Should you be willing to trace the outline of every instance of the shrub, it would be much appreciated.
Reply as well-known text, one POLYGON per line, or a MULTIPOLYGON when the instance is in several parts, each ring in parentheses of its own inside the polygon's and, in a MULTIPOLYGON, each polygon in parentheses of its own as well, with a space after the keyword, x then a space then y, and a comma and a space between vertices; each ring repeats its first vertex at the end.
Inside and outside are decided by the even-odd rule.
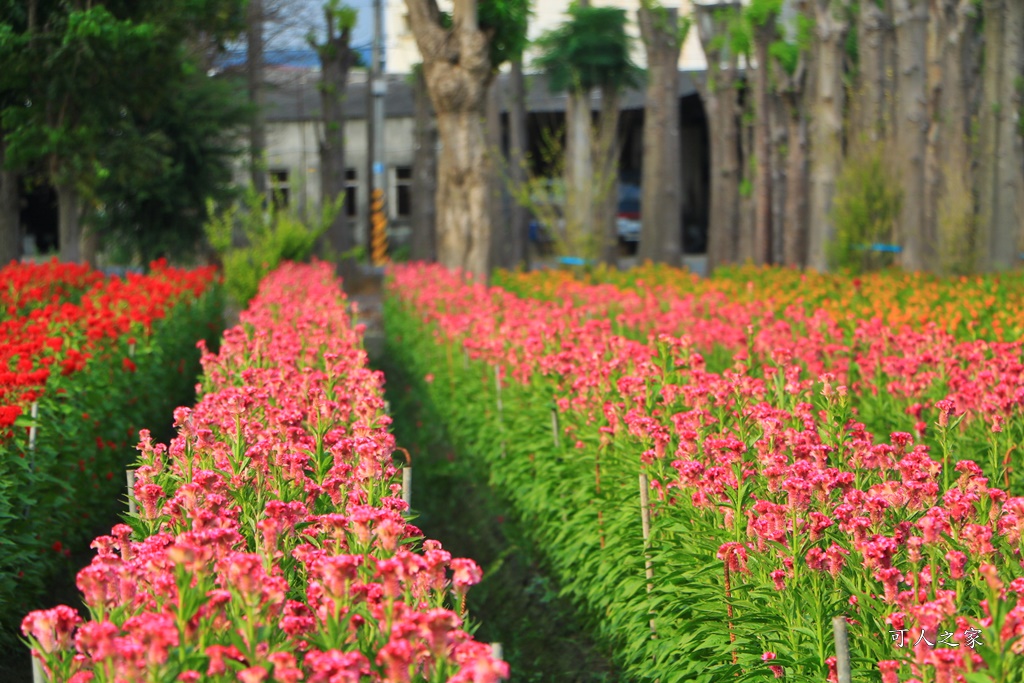
MULTIPOLYGON (((212 203, 208 204, 209 220, 205 227, 207 239, 222 260, 226 291, 236 305, 243 307, 255 296, 263 278, 285 261, 303 262, 309 260, 340 209, 343 195, 334 203, 325 204, 320 214, 312 224, 307 224, 293 209, 276 207, 260 194, 250 191, 243 200, 218 213, 212 203)), ((330 259, 349 255, 324 254, 330 259)))
POLYGON ((832 211, 832 218, 835 228, 835 239, 828 247, 830 267, 848 269, 854 272, 877 270, 893 264, 893 254, 875 252, 868 248, 872 243, 891 241, 903 200, 902 191, 886 159, 883 143, 859 143, 845 164, 837 182, 832 211))

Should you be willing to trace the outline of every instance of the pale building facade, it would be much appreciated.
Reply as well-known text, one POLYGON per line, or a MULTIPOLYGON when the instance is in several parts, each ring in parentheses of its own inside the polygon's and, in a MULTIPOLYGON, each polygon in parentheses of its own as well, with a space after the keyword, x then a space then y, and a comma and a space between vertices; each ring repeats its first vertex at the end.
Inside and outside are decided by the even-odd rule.
MULTIPOLYGON (((421 61, 417 45, 408 24, 405 0, 385 0, 385 69, 391 73, 409 73, 413 66, 421 61)), ((528 35, 531 40, 560 25, 566 18, 570 0, 534 0, 528 35)), ((591 5, 597 7, 614 7, 625 9, 630 20, 628 30, 636 38, 634 60, 640 67, 645 64, 644 48, 639 38, 639 29, 636 22, 636 15, 641 0, 592 0, 591 5)), ((700 71, 706 69, 706 62, 695 26, 690 31, 681 52, 679 68, 685 71, 700 71)), ((692 13, 692 0, 670 0, 664 5, 677 7, 681 15, 686 16, 692 13)), ((452 6, 451 0, 437 0, 442 11, 450 11, 452 6)), ((531 55, 527 52, 526 69, 530 70, 531 55)))

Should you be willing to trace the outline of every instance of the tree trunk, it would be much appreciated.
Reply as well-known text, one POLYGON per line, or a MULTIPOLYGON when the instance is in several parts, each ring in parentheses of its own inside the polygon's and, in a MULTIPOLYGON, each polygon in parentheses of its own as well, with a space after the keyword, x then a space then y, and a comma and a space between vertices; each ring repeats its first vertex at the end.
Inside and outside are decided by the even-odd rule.
POLYGON ((438 170, 439 183, 437 197, 439 235, 438 244, 439 262, 451 269, 460 268, 482 276, 488 273, 491 232, 489 209, 489 199, 491 188, 489 163, 486 157, 486 136, 480 112, 456 112, 438 112, 438 126, 442 144, 438 170))
POLYGON ((755 44, 757 65, 754 75, 754 107, 755 111, 753 151, 755 166, 753 185, 754 198, 753 259, 756 265, 772 264, 772 189, 770 131, 771 124, 769 82, 769 47, 775 36, 774 15, 769 13, 764 25, 755 27, 755 44))
MULTIPOLYGON (((327 32, 323 45, 313 44, 321 63, 320 89, 323 129, 319 144, 321 199, 323 205, 335 202, 346 193, 345 120, 343 103, 347 87, 352 55, 349 48, 350 28, 336 27, 333 13, 325 11, 327 32)), ((331 251, 338 255, 351 251, 355 246, 355 239, 347 220, 347 207, 342 206, 335 215, 325 235, 325 240, 331 251)), ((353 263, 344 263, 342 267, 342 277, 351 277, 355 269, 353 263)))
POLYGON ((887 73, 888 63, 886 52, 886 33, 889 29, 889 21, 884 11, 873 1, 860 2, 857 20, 858 48, 858 72, 856 96, 852 103, 853 138, 862 137, 869 142, 877 142, 881 136, 886 118, 885 101, 889 93, 887 73))
MULTIPOLYGON (((492 229, 492 244, 491 267, 510 268, 511 262, 509 239, 510 228, 505 207, 502 177, 503 171, 490 174, 491 187, 489 203, 492 229)), ((504 84, 495 78, 488 89, 486 104, 486 133, 487 139, 486 148, 491 162, 496 169, 506 165, 506 159, 503 147, 502 122, 503 97, 502 88, 504 84)))
MULTIPOLYGON (((594 234, 593 211, 594 204, 593 189, 594 173, 592 151, 592 115, 590 93, 573 90, 568 95, 566 113, 566 139, 564 179, 565 191, 565 231, 568 244, 577 249, 592 240, 594 234)), ((587 254, 572 254, 576 256, 587 256, 587 254)))
POLYGON ((486 153, 486 137, 483 124, 487 88, 493 75, 489 59, 489 38, 478 28, 475 0, 456 0, 451 29, 442 29, 437 5, 431 0, 406 0, 410 25, 424 59, 423 67, 428 90, 436 112, 442 148, 438 163, 437 217, 439 261, 447 267, 467 271, 483 279, 487 278, 491 236, 489 205, 491 168, 486 153))
POLYGON ((601 117, 594 151, 595 165, 597 169, 595 187, 597 194, 595 205, 595 220, 597 235, 600 239, 599 257, 608 265, 618 267, 617 207, 618 203, 619 159, 620 148, 618 144, 619 102, 619 94, 614 87, 604 87, 601 93, 601 117))
POLYGON ((264 64, 263 11, 263 0, 248 0, 246 27, 247 51, 246 70, 249 99, 254 108, 253 117, 250 127, 250 166, 251 180, 257 193, 265 193, 267 188, 266 183, 265 155, 266 139, 263 107, 264 101, 263 68, 264 64))
POLYGON ((899 56, 897 75, 897 105, 899 114, 896 124, 896 146, 904 199, 901 206, 900 229, 903 239, 902 266, 909 270, 920 270, 930 267, 934 261, 934 235, 932 227, 925 223, 925 170, 924 166, 928 124, 925 106, 926 92, 925 66, 928 23, 927 4, 922 0, 896 0, 894 4, 894 22, 899 56))
POLYGON ((711 179, 708 236, 708 268, 710 273, 714 267, 736 261, 739 224, 740 143, 738 95, 735 88, 737 60, 735 52, 725 53, 722 42, 728 34, 729 17, 739 11, 739 4, 730 2, 716 5, 694 5, 698 18, 697 25, 701 42, 708 61, 707 81, 700 86, 710 133, 710 171, 711 179), (728 63, 723 66, 723 62, 727 57, 728 63))
POLYGON ((54 184, 58 202, 58 229, 59 251, 61 261, 72 263, 82 262, 81 243, 80 201, 77 189, 73 182, 64 180, 54 184))
MULTIPOLYGON (((526 180, 527 128, 527 115, 524 77, 522 59, 512 61, 509 77, 508 110, 509 144, 509 175, 514 187, 522 187, 526 180)), ((529 211, 518 202, 512 202, 509 214, 511 267, 523 266, 529 269, 527 242, 529 223, 529 211)))
MULTIPOLYGON (((982 199, 991 202, 989 211, 990 251, 990 267, 999 270, 1011 267, 1018 262, 1020 231, 1020 213, 1024 208, 1024 155, 1020 133, 1021 91, 1020 81, 1024 72, 1024 7, 1019 2, 1008 0, 998 3, 991 0, 985 3, 986 52, 994 45, 988 33, 990 24, 1001 24, 1000 50, 985 55, 986 71, 998 69, 994 98, 986 97, 985 108, 991 110, 996 130, 996 147, 994 156, 984 161, 993 165, 991 187, 993 191, 982 199)), ((986 73, 986 87, 990 75, 986 73)))
POLYGON ((20 260, 22 253, 22 239, 20 223, 18 175, 13 171, 5 170, 5 150, 6 146, 2 131, 0 131, 0 268, 11 262, 20 260))
POLYGON ((86 221, 81 227, 81 235, 80 239, 81 249, 81 261, 86 264, 95 269, 98 264, 98 255, 100 244, 99 236, 94 225, 90 225, 86 221))
POLYGON ((828 268, 827 253, 828 246, 835 237, 830 213, 837 179, 841 169, 843 154, 842 148, 844 89, 842 81, 845 37, 847 26, 843 18, 843 0, 815 0, 816 53, 812 120, 810 129, 811 138, 808 265, 821 272, 828 268))
POLYGON ((807 124, 795 95, 789 105, 786 170, 786 194, 784 244, 784 264, 793 267, 802 267, 807 261, 807 189, 808 185, 807 164, 807 124))
POLYGON ((411 249, 412 259, 418 261, 434 261, 436 257, 435 240, 437 151, 437 132, 426 84, 422 68, 416 70, 414 95, 415 99, 415 136, 416 146, 414 162, 412 221, 413 229, 411 249))
POLYGON ((787 123, 789 117, 788 110, 784 97, 778 92, 774 92, 771 97, 769 114, 771 135, 769 147, 772 191, 771 202, 771 263, 782 264, 785 256, 783 232, 785 223, 786 175, 784 151, 787 147, 788 131, 787 123))
POLYGON ((648 260, 678 266, 682 260, 682 182, 678 84, 678 63, 681 45, 677 10, 646 7, 642 5, 638 11, 638 22, 647 57, 648 82, 645 101, 643 140, 641 218, 642 222, 638 256, 641 261, 648 260))
MULTIPOLYGON (((754 155, 754 137, 755 125, 752 119, 743 113, 739 118, 741 150, 738 177, 741 189, 739 207, 739 233, 737 241, 737 261, 743 264, 754 261, 755 256, 755 228, 756 206, 753 179, 754 174, 751 168, 751 161, 754 155)), ((749 98, 745 108, 750 106, 749 98)))

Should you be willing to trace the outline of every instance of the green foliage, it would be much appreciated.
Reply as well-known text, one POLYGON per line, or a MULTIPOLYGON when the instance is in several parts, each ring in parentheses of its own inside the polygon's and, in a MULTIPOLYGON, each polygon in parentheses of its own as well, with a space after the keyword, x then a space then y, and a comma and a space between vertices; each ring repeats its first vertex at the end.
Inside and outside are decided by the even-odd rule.
POLYGON ((782 39, 773 42, 769 48, 769 53, 788 75, 793 75, 796 71, 801 55, 809 51, 813 44, 814 36, 813 32, 814 26, 813 19, 805 14, 797 14, 795 19, 796 33, 792 40, 782 39))
POLYGON ((749 21, 756 26, 763 26, 771 19, 777 17, 781 11, 783 2, 780 0, 751 0, 750 4, 744 8, 744 13, 749 21))
MULTIPOLYGON (((477 18, 480 29, 489 36, 489 55, 491 67, 496 70, 504 63, 521 59, 528 42, 527 33, 529 18, 532 13, 529 0, 479 0, 477 8, 477 18)), ((439 22, 442 28, 452 29, 452 16, 450 12, 439 12, 439 22)))
POLYGON ((202 239, 207 200, 223 203, 232 197, 232 160, 240 150, 236 132, 247 122, 248 110, 245 95, 230 81, 210 78, 195 71, 166 84, 167 99, 148 120, 131 121, 110 138, 101 155, 104 166, 112 171, 98 186, 96 194, 100 207, 93 220, 106 250, 121 252, 127 260, 144 262, 173 253, 179 260, 193 253, 202 239))
POLYGON ((225 290, 237 306, 244 308, 256 294, 263 278, 284 261, 308 261, 313 254, 321 238, 330 226, 341 207, 344 195, 339 196, 336 202, 326 204, 314 225, 306 225, 292 209, 265 208, 268 204, 265 197, 250 189, 243 200, 218 213, 212 201, 208 203, 209 219, 204 228, 210 245, 219 255, 223 263, 225 290), (236 234, 244 238, 245 246, 236 246, 236 234))
POLYGON ((95 3, 39 2, 32 28, 24 2, 0 0, 0 112, 9 168, 23 174, 34 174, 51 183, 73 183, 89 208, 101 210, 105 217, 144 214, 138 204, 153 201, 153 194, 181 192, 192 204, 180 208, 194 219, 202 214, 202 201, 171 179, 185 174, 174 167, 186 163, 182 156, 208 160, 217 156, 185 151, 197 146, 208 150, 209 140, 200 140, 223 109, 209 112, 211 88, 198 88, 203 94, 188 102, 193 111, 186 111, 179 102, 190 98, 185 89, 197 87, 202 70, 196 61, 197 47, 214 49, 243 28, 244 0, 147 0, 95 3), (195 133, 183 132, 204 120, 195 133), (111 196, 114 187, 121 187, 121 196, 111 196), (137 178, 143 186, 133 186, 137 178))
POLYGON ((639 84, 641 71, 631 60, 632 39, 626 31, 627 16, 625 10, 608 7, 582 7, 574 5, 569 8, 569 21, 541 36, 536 43, 541 52, 535 64, 547 74, 552 92, 583 91, 601 87, 625 88, 639 84))
POLYGON ((883 145, 862 143, 846 161, 837 182, 836 192, 833 200, 832 217, 835 228, 835 240, 828 247, 830 264, 834 268, 847 268, 855 272, 879 269, 891 265, 893 260, 891 254, 880 254, 864 248, 875 242, 889 242, 892 238, 903 200, 902 190, 887 162, 883 145))

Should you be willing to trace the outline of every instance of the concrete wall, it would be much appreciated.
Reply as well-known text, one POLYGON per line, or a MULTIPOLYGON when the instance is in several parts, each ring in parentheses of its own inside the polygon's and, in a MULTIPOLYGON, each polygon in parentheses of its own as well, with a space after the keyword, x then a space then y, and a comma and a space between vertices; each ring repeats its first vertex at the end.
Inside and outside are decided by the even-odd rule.
MULTIPOLYGON (((267 165, 270 172, 284 170, 288 171, 290 203, 317 212, 321 197, 318 144, 320 124, 312 121, 295 122, 268 122, 267 127, 267 165)), ((385 151, 389 182, 387 194, 392 236, 397 241, 402 241, 408 232, 409 218, 398 216, 398 205, 396 200, 397 167, 412 167, 414 155, 414 120, 407 118, 387 119, 385 133, 386 147, 385 151)), ((367 153, 367 128, 365 120, 351 120, 346 122, 346 167, 356 171, 357 195, 355 224, 358 243, 365 243, 368 222, 367 153)))

